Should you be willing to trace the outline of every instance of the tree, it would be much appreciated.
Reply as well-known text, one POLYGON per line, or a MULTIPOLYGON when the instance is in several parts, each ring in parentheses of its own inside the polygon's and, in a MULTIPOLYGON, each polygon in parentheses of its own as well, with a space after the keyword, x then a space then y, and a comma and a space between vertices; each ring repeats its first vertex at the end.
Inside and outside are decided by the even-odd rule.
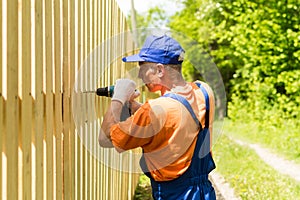
POLYGON ((236 118, 246 117, 247 119, 268 120, 278 124, 278 118, 283 118, 287 119, 299 117, 300 112, 295 109, 300 106, 299 95, 300 90, 299 79, 300 42, 299 33, 299 15, 300 11, 299 0, 290 1, 284 0, 272 0, 268 1, 256 0, 233 0, 229 1, 217 0, 184 0, 185 7, 179 15, 173 17, 170 24, 172 29, 181 31, 198 41, 202 48, 206 50, 221 71, 226 86, 226 90, 230 101, 230 116, 236 118))

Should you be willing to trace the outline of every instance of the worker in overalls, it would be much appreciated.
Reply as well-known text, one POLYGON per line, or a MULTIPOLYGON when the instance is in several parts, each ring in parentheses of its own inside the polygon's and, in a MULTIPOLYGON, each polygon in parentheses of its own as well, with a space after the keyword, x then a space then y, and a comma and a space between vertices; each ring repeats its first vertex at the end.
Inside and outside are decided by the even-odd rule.
POLYGON ((206 83, 199 81, 189 83, 184 80, 181 72, 181 68, 184 57, 184 51, 178 42, 167 35, 162 36, 149 36, 138 54, 123 58, 123 62, 138 62, 140 68, 138 77, 142 79, 150 92, 161 91, 161 97, 147 101, 141 105, 133 99, 137 96, 135 82, 128 79, 120 79, 116 82, 110 107, 104 117, 99 137, 99 144, 103 147, 114 147, 120 152, 139 147, 144 151, 140 162, 141 168, 151 181, 153 199, 174 200, 185 199, 203 199, 207 200, 216 199, 214 189, 207 175, 216 167, 211 154, 211 138, 214 113, 214 98, 212 90, 206 83), (124 121, 120 122, 122 106, 129 101, 133 114, 124 121))

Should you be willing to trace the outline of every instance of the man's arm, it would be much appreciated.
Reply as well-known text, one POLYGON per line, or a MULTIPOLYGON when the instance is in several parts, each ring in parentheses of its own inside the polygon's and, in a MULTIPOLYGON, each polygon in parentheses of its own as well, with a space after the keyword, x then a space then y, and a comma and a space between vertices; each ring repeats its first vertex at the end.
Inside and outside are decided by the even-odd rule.
POLYGON ((134 100, 133 100, 129 102, 131 103, 130 104, 131 114, 133 114, 141 107, 142 103, 138 102, 134 100))
POLYGON ((116 82, 114 90, 114 94, 112 98, 111 106, 110 107, 104 116, 104 118, 101 127, 98 139, 100 146, 110 148, 114 147, 111 140, 110 131, 111 127, 115 124, 119 123, 122 111, 123 106, 125 102, 130 101, 132 96, 134 97, 140 95, 136 91, 136 95, 134 95, 136 86, 135 82, 131 80, 127 79, 118 79, 116 82))
POLYGON ((120 121, 120 118, 123 106, 121 102, 117 101, 112 101, 109 109, 106 113, 103 120, 101 127, 100 132, 98 139, 98 141, 101 147, 111 148, 114 147, 111 141, 110 133, 110 129, 112 126, 120 121))

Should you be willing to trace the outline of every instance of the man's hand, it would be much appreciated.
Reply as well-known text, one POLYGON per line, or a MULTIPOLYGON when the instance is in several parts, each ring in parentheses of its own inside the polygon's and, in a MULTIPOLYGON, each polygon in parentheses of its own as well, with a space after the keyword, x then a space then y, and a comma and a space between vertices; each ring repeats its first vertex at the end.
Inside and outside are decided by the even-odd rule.
POLYGON ((137 89, 135 89, 135 91, 131 96, 129 100, 129 102, 132 102, 136 100, 134 99, 140 96, 140 91, 137 89))
POLYGON ((125 102, 129 102, 134 101, 134 98, 138 97, 140 94, 140 92, 134 88, 136 88, 136 86, 135 82, 129 79, 118 79, 116 82, 114 90, 114 94, 112 98, 111 106, 110 107, 104 116, 104 117, 98 139, 100 146, 105 147, 114 147, 111 141, 110 136, 110 129, 112 126, 120 121, 121 111, 122 113, 122 108, 125 102))
POLYGON ((132 95, 135 93, 136 83, 133 81, 129 79, 118 79, 116 82, 114 89, 114 93, 112 99, 112 101, 118 101, 122 103, 123 106, 124 104, 124 103, 130 100, 132 95))

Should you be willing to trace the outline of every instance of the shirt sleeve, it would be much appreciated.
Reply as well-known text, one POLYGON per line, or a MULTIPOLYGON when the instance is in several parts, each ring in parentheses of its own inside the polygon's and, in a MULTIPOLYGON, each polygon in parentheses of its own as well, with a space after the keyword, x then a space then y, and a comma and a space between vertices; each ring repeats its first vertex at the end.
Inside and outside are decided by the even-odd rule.
POLYGON ((135 114, 130 117, 126 120, 117 124, 113 125, 110 130, 111 138, 113 144, 119 152, 144 146, 152 141, 154 135, 158 133, 162 129, 165 119, 166 112, 164 110, 159 104, 152 106, 147 102, 139 108, 135 113, 135 114))

